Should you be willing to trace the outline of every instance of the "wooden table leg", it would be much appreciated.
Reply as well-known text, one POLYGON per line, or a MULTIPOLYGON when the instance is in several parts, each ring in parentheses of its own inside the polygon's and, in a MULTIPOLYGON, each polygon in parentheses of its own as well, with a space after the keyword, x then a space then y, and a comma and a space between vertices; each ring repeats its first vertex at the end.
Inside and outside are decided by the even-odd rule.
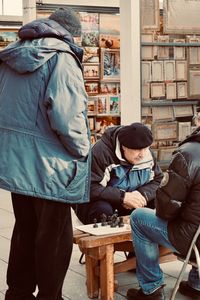
POLYGON ((112 244, 110 245, 106 245, 105 248, 105 255, 100 261, 100 278, 101 300, 113 300, 114 298, 114 265, 113 267, 114 261, 113 255, 114 253, 114 245, 112 244))
POLYGON ((86 254, 85 253, 86 271, 86 277, 87 293, 89 298, 94 298, 98 297, 99 293, 99 277, 97 276, 95 271, 98 265, 98 260, 95 259, 86 254))

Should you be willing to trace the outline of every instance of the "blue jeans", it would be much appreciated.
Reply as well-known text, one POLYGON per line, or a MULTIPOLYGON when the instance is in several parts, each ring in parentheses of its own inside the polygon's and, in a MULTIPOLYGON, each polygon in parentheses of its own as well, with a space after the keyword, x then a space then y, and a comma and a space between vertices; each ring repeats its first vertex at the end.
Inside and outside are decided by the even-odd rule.
MULTIPOLYGON (((153 293, 157 289, 164 284, 164 275, 160 267, 159 262, 159 249, 158 245, 161 245, 172 250, 173 252, 177 252, 177 251, 170 242, 168 236, 167 221, 163 220, 155 215, 155 210, 147 208, 138 208, 132 212, 130 218, 132 230, 133 242, 135 252, 137 259, 137 263, 136 274, 139 284, 143 291, 146 295, 153 293)), ((200 290, 200 282, 196 268, 192 268, 189 275, 188 281, 191 287, 195 288, 200 290)))

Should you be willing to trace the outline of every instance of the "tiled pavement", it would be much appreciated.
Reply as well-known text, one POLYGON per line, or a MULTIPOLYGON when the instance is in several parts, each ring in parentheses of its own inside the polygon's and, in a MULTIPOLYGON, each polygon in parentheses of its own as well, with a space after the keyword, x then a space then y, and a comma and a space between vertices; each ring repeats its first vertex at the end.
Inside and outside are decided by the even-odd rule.
MULTIPOLYGON (((9 253, 10 241, 14 220, 12 208, 10 198, 10 193, 6 191, 0 189, 0 300, 4 300, 4 295, 7 287, 6 284, 6 273, 9 253)), ((85 283, 86 279, 85 274, 85 266, 79 264, 80 252, 76 244, 73 249, 73 252, 69 269, 65 279, 63 290, 63 295, 64 299, 79 300, 85 300, 89 299, 87 296, 85 283)), ((117 292, 115 292, 114 299, 117 300, 121 300, 126 299, 125 295, 128 288, 136 286, 137 288, 137 280, 134 272, 127 272, 125 273, 121 273, 117 275, 117 278, 119 285, 117 292)), ((166 298, 168 299, 174 284, 182 263, 178 262, 165 263, 161 265, 166 277, 166 298)), ((115 253, 115 260, 119 261, 124 258, 124 254, 120 252, 115 253)), ((176 300, 188 300, 193 298, 184 297, 177 292, 176 300)), ((73 227, 79 222, 76 217, 73 213, 73 227)), ((187 273, 189 269, 188 267, 186 272, 185 277, 187 277, 187 273)))

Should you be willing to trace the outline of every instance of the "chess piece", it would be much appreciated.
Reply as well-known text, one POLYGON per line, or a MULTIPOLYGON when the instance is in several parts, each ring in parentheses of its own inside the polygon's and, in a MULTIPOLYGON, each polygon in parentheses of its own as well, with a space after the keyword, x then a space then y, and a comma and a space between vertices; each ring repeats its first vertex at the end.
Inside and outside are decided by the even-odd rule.
POLYGON ((98 228, 97 219, 95 217, 94 220, 93 228, 98 228))
POLYGON ((121 217, 123 216, 119 217, 119 221, 118 226, 120 227, 124 227, 123 217, 121 217))
POLYGON ((117 226, 117 222, 112 222, 110 226, 112 228, 118 227, 117 226))
POLYGON ((107 216, 103 213, 101 216, 101 226, 106 226, 107 224, 107 216))
POLYGON ((114 213, 118 218, 118 211, 119 210, 115 209, 114 213))
POLYGON ((116 213, 114 213, 111 217, 111 222, 110 227, 117 227, 118 223, 118 217, 116 213))

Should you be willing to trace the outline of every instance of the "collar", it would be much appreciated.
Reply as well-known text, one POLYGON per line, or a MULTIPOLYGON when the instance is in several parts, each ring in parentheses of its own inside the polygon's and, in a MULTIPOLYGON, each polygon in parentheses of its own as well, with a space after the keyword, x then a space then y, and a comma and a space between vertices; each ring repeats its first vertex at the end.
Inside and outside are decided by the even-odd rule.
POLYGON ((116 144, 115 153, 118 159, 121 161, 128 163, 122 156, 121 149, 121 147, 118 137, 116 137, 116 144))

